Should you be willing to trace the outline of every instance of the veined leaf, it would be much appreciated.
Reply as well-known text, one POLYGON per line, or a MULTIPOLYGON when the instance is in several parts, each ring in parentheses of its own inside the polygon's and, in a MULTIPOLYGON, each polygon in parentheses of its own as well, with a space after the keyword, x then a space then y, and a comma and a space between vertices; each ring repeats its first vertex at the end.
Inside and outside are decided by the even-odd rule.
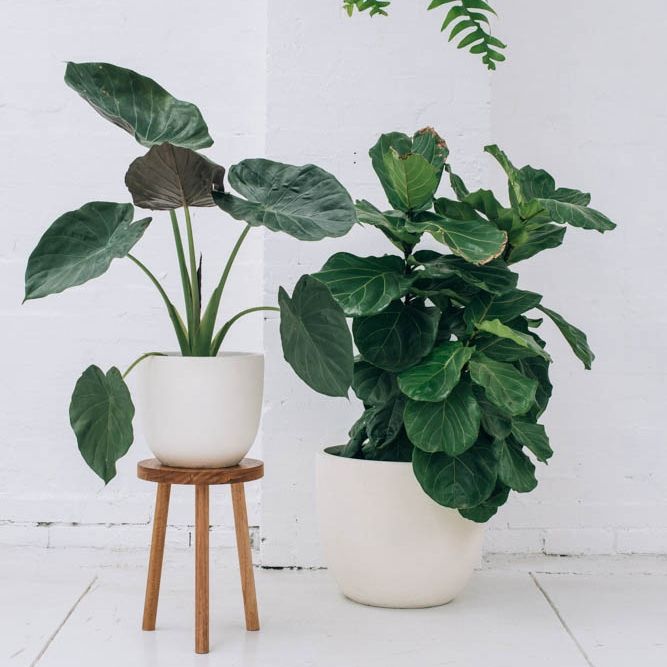
POLYGON ((64 81, 82 97, 101 115, 134 136, 137 141, 144 146, 149 147, 167 142, 185 148, 198 149, 211 146, 213 142, 199 109, 193 104, 176 99, 153 80, 128 69, 105 63, 78 63, 68 62, 64 81))
POLYGON ((552 199, 536 199, 540 206, 544 208, 554 222, 562 224, 568 224, 572 226, 587 229, 596 230, 602 233, 613 229, 617 226, 603 214, 589 207, 565 201, 559 201, 552 199))
POLYGON ((553 454, 544 426, 539 424, 516 419, 512 421, 512 434, 518 443, 528 448, 536 457, 540 462, 546 462, 553 454))
POLYGON ((234 189, 247 199, 243 200, 228 193, 214 192, 213 197, 216 204, 237 220, 243 220, 253 226, 264 226, 273 231, 281 231, 299 239, 313 241, 328 237, 337 237, 346 234, 357 221, 353 202, 345 189, 334 176, 314 165, 294 166, 263 159, 249 159, 231 167, 229 173, 229 182, 234 189))
POLYGON ((398 208, 404 211, 418 211, 430 205, 432 201, 439 182, 437 171, 425 158, 418 154, 413 153, 402 155, 392 148, 384 156, 384 167, 386 176, 395 194, 398 208))
POLYGON ((491 334, 498 337, 508 339, 520 346, 529 349, 535 355, 540 356, 551 362, 551 358, 535 340, 530 334, 526 334, 515 330, 504 324, 498 319, 486 320, 476 325, 477 329, 491 334))
POLYGON ((581 360, 585 368, 589 370, 595 357, 588 344, 586 334, 575 326, 569 323, 559 314, 541 305, 537 307, 549 317, 556 325, 570 346, 575 355, 581 360))
POLYGON ((506 503, 508 497, 510 488, 498 480, 496 486, 490 497, 475 507, 469 508, 463 508, 458 511, 463 517, 478 523, 484 523, 497 513, 499 507, 506 503))
POLYGON ((527 259, 544 250, 558 247, 562 244, 566 229, 553 224, 545 223, 533 224, 529 222, 515 231, 510 232, 509 242, 511 249, 507 259, 508 263, 513 263, 527 259))
POLYGON ((68 288, 82 284, 105 273, 114 259, 125 257, 142 236, 152 218, 146 218, 132 223, 134 210, 132 205, 107 202, 91 202, 74 211, 63 214, 47 229, 29 258, 25 276, 25 300, 34 299, 61 292, 68 288))
POLYGON ((516 491, 522 493, 532 491, 537 485, 537 481, 535 477, 535 467, 528 457, 522 452, 520 447, 515 444, 510 439, 499 443, 500 448, 499 452, 498 475, 500 481, 516 491))
POLYGON ((458 456, 450 456, 443 452, 428 453, 416 447, 413 452, 413 469, 416 477, 425 492, 434 500, 441 505, 454 508, 471 508, 478 505, 491 495, 496 484, 497 477, 498 457, 497 446, 484 437, 480 437, 475 445, 458 456))
POLYGON ((396 375, 376 367, 369 363, 362 360, 355 361, 352 387, 357 397, 367 405, 372 405, 385 404, 395 397, 400 393, 398 387, 396 375))
POLYGON ((402 372, 398 378, 398 384, 402 392, 410 398, 419 401, 429 401, 436 402, 444 400, 459 383, 462 369, 474 352, 474 347, 465 347, 458 341, 444 343, 437 347, 418 364, 402 372))
POLYGON ((537 388, 535 400, 535 406, 526 414, 533 419, 537 419, 545 410, 552 393, 553 388, 549 379, 549 362, 540 357, 530 357, 518 361, 517 364, 522 374, 529 378, 534 379, 537 383, 537 388))
POLYGON ((512 320, 535 307, 540 303, 541 295, 533 292, 518 289, 514 289, 500 295, 480 294, 474 297, 466 308, 464 317, 467 324, 471 326, 488 319, 498 319, 502 322, 507 322, 512 320))
POLYGON ((399 372, 417 363, 432 349, 435 339, 440 312, 437 308, 426 308, 395 301, 383 311, 375 315, 358 317, 353 321, 353 333, 355 342, 363 358, 374 365, 388 371, 399 372))
POLYGON ((354 362, 351 338, 345 316, 324 285, 310 276, 304 276, 298 281, 291 299, 281 286, 279 293, 279 303, 281 316, 280 331, 285 359, 303 381, 316 391, 331 396, 347 396, 352 380, 354 362))
POLYGON ((406 274, 405 262, 401 257, 387 255, 380 257, 360 257, 347 253, 335 253, 325 264, 319 272, 312 275, 326 286, 347 316, 370 315, 380 312, 393 301, 397 300, 407 292, 413 279, 406 274))
POLYGON ((436 403, 432 402, 409 400, 405 408, 404 420, 407 433, 410 440, 415 446, 427 452, 444 452, 452 456, 460 455, 475 443, 479 432, 481 415, 479 407, 472 393, 471 385, 467 382, 460 382, 444 400, 436 403))
POLYGON ((493 360, 477 352, 469 362, 470 374, 473 382, 483 387, 489 400, 503 411, 512 416, 524 414, 529 410, 534 401, 537 388, 537 381, 526 377, 513 366, 509 364, 493 360))
POLYGON ((405 214, 400 211, 393 211, 381 212, 369 202, 365 200, 358 200, 355 205, 357 220, 362 224, 369 224, 380 229, 393 244, 403 252, 406 246, 411 247, 415 245, 419 242, 421 235, 409 232, 405 230, 406 220, 405 214))
POLYGON ((132 421, 135 411, 128 389, 119 370, 114 366, 105 374, 99 367, 92 365, 86 369, 77 382, 72 396, 69 410, 70 422, 76 436, 80 452, 88 465, 106 484, 116 475, 116 461, 126 454, 133 441, 132 421))
POLYGON ((478 385, 473 385, 473 393, 481 411, 481 425, 485 432, 494 440, 502 440, 508 437, 512 431, 512 420, 496 406, 488 400, 482 387, 478 385))

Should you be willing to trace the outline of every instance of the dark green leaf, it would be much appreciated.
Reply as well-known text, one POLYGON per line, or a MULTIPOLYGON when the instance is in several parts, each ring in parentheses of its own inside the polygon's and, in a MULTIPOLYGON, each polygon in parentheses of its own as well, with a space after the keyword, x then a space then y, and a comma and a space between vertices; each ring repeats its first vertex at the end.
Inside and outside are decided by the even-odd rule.
POLYGON ((406 398, 400 394, 382 405, 376 405, 367 410, 366 429, 369 441, 375 448, 382 448, 392 443, 398 436, 403 426, 404 411, 406 403, 406 398))
POLYGON ((528 448, 536 457, 540 462, 545 462, 553 455, 553 451, 550 446, 548 437, 543 425, 515 419, 512 422, 512 433, 519 444, 528 448))
POLYGON ((351 338, 345 317, 325 286, 311 276, 304 276, 298 281, 291 299, 281 286, 279 293, 279 303, 281 315, 280 331, 285 358, 300 378, 316 391, 331 396, 347 396, 352 380, 354 362, 351 338))
POLYGON ((369 224, 379 228, 392 243, 399 249, 404 250, 406 246, 411 247, 417 244, 420 239, 420 234, 411 233, 405 230, 406 218, 404 213, 399 211, 388 211, 383 213, 366 200, 361 200, 356 202, 355 207, 358 221, 362 224, 369 224))
POLYGON ((542 348, 531 335, 516 330, 504 324, 498 319, 493 320, 486 320, 476 325, 477 329, 491 334, 500 338, 511 340, 512 342, 533 352, 534 355, 541 356, 551 362, 551 357, 542 348))
POLYGON ((512 422, 510 418, 501 411, 492 403, 488 400, 482 387, 473 384, 473 393, 478 404, 481 410, 481 425, 484 430, 491 438, 499 440, 505 439, 512 431, 512 422))
POLYGON ((82 284, 105 273, 114 259, 125 257, 140 239, 151 220, 147 218, 132 223, 134 210, 132 205, 107 202, 91 202, 74 211, 63 214, 47 229, 29 258, 25 276, 25 300, 34 299, 61 292, 68 288, 82 284))
POLYGON ((350 439, 347 444, 340 449, 339 455, 348 458, 358 458, 361 454, 362 450, 362 446, 367 437, 366 428, 367 414, 365 411, 348 432, 350 439))
POLYGON ((353 323, 354 340, 361 354, 366 361, 385 370, 400 372, 420 361, 432 348, 435 340, 440 311, 435 308, 427 308, 395 301, 379 314, 356 318, 353 323))
POLYGON ((215 205, 212 196, 212 189, 223 191, 225 169, 192 150, 165 143, 158 146, 153 146, 146 155, 136 159, 132 162, 125 176, 125 183, 132 196, 135 205, 145 208, 157 210, 169 210, 184 206, 205 207, 215 205))
POLYGON ((413 444, 408 439, 404 428, 401 428, 396 437, 388 444, 381 446, 377 446, 370 440, 362 446, 362 454, 364 459, 369 460, 373 460, 399 462, 410 462, 412 459, 413 444))
POLYGON ((539 357, 531 357, 516 361, 521 372, 527 377, 536 380, 537 384, 537 388, 535 400, 535 405, 528 414, 531 418, 536 419, 545 411, 552 393, 553 388, 550 382, 548 373, 549 367, 549 362, 539 357))
POLYGON ((537 306, 542 298, 539 294, 524 290, 514 289, 501 295, 480 294, 473 298, 465 310, 465 322, 471 326, 488 319, 498 319, 502 322, 508 322, 527 311, 537 306))
POLYGON ((367 405, 375 405, 387 403, 393 398, 398 395, 399 391, 396 376, 389 372, 376 367, 365 361, 360 360, 354 363, 354 371, 352 387, 357 397, 367 405))
POLYGON ((78 63, 68 62, 64 81, 88 102, 98 113, 134 136, 139 143, 147 147, 168 142, 176 146, 194 149, 206 148, 214 143, 198 108, 193 104, 176 99, 153 80, 128 69, 105 63, 78 63))
POLYGON ((529 348, 519 345, 508 339, 498 337, 488 334, 478 334, 475 339, 475 344, 477 351, 497 361, 504 362, 513 362, 529 358, 535 358, 535 352, 529 348))
POLYGON ((458 511, 463 517, 478 523, 484 523, 497 513, 499 507, 503 505, 507 501, 510 488, 497 480, 496 486, 490 497, 485 500, 477 506, 470 508, 463 508, 458 511))
POLYGON ((360 257, 342 252, 334 254, 314 277, 326 285, 347 316, 370 315, 380 312, 392 302, 403 296, 408 291, 413 279, 406 274, 406 267, 403 259, 395 256, 387 255, 380 257, 360 257))
POLYGON ((556 325, 570 346, 575 355, 581 360, 585 368, 589 370, 595 357, 588 344, 586 334, 575 326, 569 323, 558 313, 543 306, 538 306, 539 310, 546 314, 556 325))
POLYGON ((444 400, 459 383, 462 369, 474 352, 474 347, 465 347, 459 342, 445 342, 436 348, 418 364, 402 372, 398 378, 398 384, 402 392, 412 399, 419 401, 429 401, 436 402, 444 400))
POLYGON ((246 198, 246 201, 227 193, 213 192, 213 199, 217 205, 238 220, 243 220, 254 226, 262 225, 273 231, 282 231, 299 239, 313 241, 328 237, 337 237, 346 234, 357 221, 353 202, 345 189, 334 176, 314 165, 294 166, 263 159, 249 159, 231 167, 229 174, 229 182, 234 189, 246 198))
POLYGON ((557 247, 562 244, 566 229, 553 224, 543 223, 535 224, 527 223, 527 224, 510 233, 510 245, 511 249, 507 261, 513 263, 527 259, 544 250, 557 247))
POLYGON ((469 382, 461 382, 448 396, 445 400, 437 403, 409 400, 406 406, 404 417, 406 430, 411 441, 415 446, 427 452, 445 452, 452 456, 460 455, 473 445, 477 439, 480 426, 480 409, 473 395, 469 382))
POLYGON ((498 477, 501 482, 518 492, 531 492, 537 485, 537 481, 535 477, 535 467, 528 457, 521 450, 521 448, 510 440, 506 440, 499 443, 500 450, 498 466, 498 477))
POLYGON ((132 421, 135 411, 128 389, 118 369, 114 366, 105 374, 99 367, 92 365, 85 370, 76 383, 69 408, 70 422, 76 436, 80 452, 88 465, 106 484, 116 475, 116 461, 125 455, 133 441, 132 421))
POLYGON ((476 444, 459 456, 450 456, 443 452, 427 453, 416 447, 413 452, 413 469, 420 484, 426 493, 439 504, 454 508, 471 508, 478 505, 492 494, 497 478, 497 446, 484 437, 480 437, 476 444))

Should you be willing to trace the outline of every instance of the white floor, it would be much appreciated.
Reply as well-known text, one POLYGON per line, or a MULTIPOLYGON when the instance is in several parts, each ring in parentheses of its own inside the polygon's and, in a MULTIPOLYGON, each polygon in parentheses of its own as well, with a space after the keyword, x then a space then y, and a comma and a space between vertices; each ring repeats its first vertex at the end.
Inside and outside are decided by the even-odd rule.
POLYGON ((176 667, 222 665, 229 667, 385 667, 415 665, 422 667, 543 667, 665 667, 667 663, 667 558, 597 558, 497 557, 488 559, 464 594, 446 607, 404 611, 365 607, 341 598, 327 571, 256 570, 262 630, 251 634, 244 630, 240 591, 233 551, 216 552, 211 567, 211 652, 203 657, 193 653, 192 553, 180 552, 166 556, 157 632, 147 633, 140 631, 146 554, 141 552, 115 553, 91 550, 48 550, 4 548, 0 552, 0 666, 77 667, 176 667))

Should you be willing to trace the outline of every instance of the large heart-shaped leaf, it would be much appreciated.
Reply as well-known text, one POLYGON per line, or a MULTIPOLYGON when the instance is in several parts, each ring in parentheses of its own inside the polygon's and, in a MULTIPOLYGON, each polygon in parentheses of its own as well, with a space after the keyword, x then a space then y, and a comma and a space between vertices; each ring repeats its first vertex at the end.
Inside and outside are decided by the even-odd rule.
POLYGON ((478 437, 481 416, 480 409, 474 398, 470 384, 462 381, 448 396, 445 400, 437 403, 409 400, 405 409, 404 419, 408 437, 415 446, 427 452, 445 452, 453 457, 464 452, 474 444, 478 437))
POLYGON ((29 258, 25 276, 25 300, 34 299, 61 292, 67 288, 82 284, 103 274, 109 267, 113 259, 125 257, 142 236, 152 218, 146 218, 132 223, 134 210, 132 205, 107 202, 91 202, 74 211, 63 214, 47 229, 29 258))
POLYGON ((246 199, 241 199, 230 194, 214 192, 213 197, 217 205, 238 220, 243 220, 254 226, 262 225, 273 231, 281 231, 302 240, 316 241, 326 237, 337 237, 346 234, 357 221, 353 202, 345 189, 333 175, 314 165, 294 166, 263 159, 249 159, 231 167, 229 173, 229 184, 246 199))
POLYGON ((505 484, 514 490, 522 493, 532 491, 537 485, 537 481, 535 477, 535 467, 528 457, 522 452, 520 447, 510 440, 499 442, 498 478, 505 484))
POLYGON ((380 369, 365 361, 360 360, 354 363, 354 372, 352 384, 353 389, 358 398, 368 405, 375 405, 387 403, 399 393, 396 375, 387 371, 380 369))
POLYGON ((477 352, 469 362, 470 375, 474 382, 483 387, 489 400, 509 415, 520 415, 526 413, 530 408, 535 398, 537 386, 537 381, 525 376, 510 364, 493 360, 477 352))
POLYGON ((466 307, 464 317, 466 323, 472 327, 476 324, 488 319, 497 319, 503 322, 508 322, 537 306, 541 300, 541 295, 525 290, 513 289, 501 295, 494 295, 486 293, 481 293, 475 296, 466 307))
POLYGON ((530 334, 524 333, 516 330, 504 324, 498 319, 486 320, 476 325, 477 329, 491 334, 497 337, 510 340, 514 343, 531 351, 534 355, 542 357, 551 362, 551 358, 547 353, 530 334))
POLYGON ((368 224, 380 229, 387 238, 398 248, 403 251, 407 247, 411 248, 419 242, 421 235, 409 232, 405 229, 407 221, 405 214, 400 211, 392 211, 382 212, 366 200, 358 200, 355 204, 357 219, 361 224, 368 224))
POLYGON ((462 369, 474 352, 475 347, 465 347, 460 341, 444 342, 434 349, 418 364, 404 371, 399 375, 398 382, 401 391, 410 398, 419 401, 431 401, 436 402, 444 400, 459 383, 462 369))
POLYGON ((412 462, 415 475, 423 489, 431 498, 441 505, 454 508, 470 508, 478 505, 491 495, 496 485, 498 460, 497 446, 485 437, 480 437, 475 445, 458 456, 450 456, 443 452, 428 453, 418 448, 414 449, 412 462))
POLYGON ((536 457, 540 462, 545 462, 553 455, 553 451, 550 446, 548 437, 543 425, 516 419, 512 421, 512 434, 518 443, 528 448, 536 457))
POLYGON ((596 230, 602 233, 606 231, 612 230, 617 226, 608 217, 596 210, 583 205, 563 201, 559 201, 552 199, 536 199, 537 203, 544 208, 553 222, 564 224, 568 224, 575 227, 592 230, 596 230))
POLYGON ((394 301, 383 312, 374 315, 355 318, 353 324, 353 333, 355 342, 363 358, 374 365, 388 371, 399 372, 413 365, 423 358, 432 348, 435 340, 440 313, 437 308, 428 308, 394 301))
POLYGON ((506 503, 508 497, 510 488, 501 482, 497 481, 491 496, 475 507, 469 508, 463 508, 459 509, 460 514, 465 518, 480 523, 484 523, 497 513, 499 507, 506 503))
POLYGON ((585 368, 590 370, 595 357, 588 344, 586 334, 576 327, 568 322, 558 313, 541 305, 537 307, 548 316, 555 324, 570 346, 575 355, 581 360, 585 368))
POLYGON ((386 255, 381 257, 360 257, 347 253, 335 253, 325 264, 319 272, 312 275, 326 285, 347 316, 370 315, 380 312, 393 301, 403 296, 408 290, 413 280, 406 272, 405 261, 397 256, 386 255))
POLYGON ((78 63, 68 62, 64 81, 88 102, 98 113, 134 136, 139 143, 147 147, 168 142, 174 145, 194 149, 209 147, 213 142, 199 109, 193 104, 176 99, 156 82, 131 70, 105 63, 78 63))
POLYGON ((116 461, 125 455, 133 441, 133 433, 132 422, 135 411, 128 389, 119 370, 113 366, 106 374, 98 367, 93 365, 86 369, 77 381, 71 400, 69 411, 71 426, 75 433, 80 451, 87 464, 107 484, 116 474, 116 461))
POLYGON ((281 317, 280 328, 284 357, 300 378, 316 391, 331 396, 347 396, 352 380, 354 362, 351 336, 343 313, 324 285, 310 276, 304 276, 298 281, 291 298, 281 286, 279 293, 279 302, 281 317))
POLYGON ((125 176, 125 183, 132 196, 134 204, 140 207, 157 210, 169 210, 185 206, 204 207, 216 205, 212 197, 212 189, 223 191, 225 169, 192 150, 165 143, 158 146, 153 146, 145 155, 134 160, 131 164, 125 176))

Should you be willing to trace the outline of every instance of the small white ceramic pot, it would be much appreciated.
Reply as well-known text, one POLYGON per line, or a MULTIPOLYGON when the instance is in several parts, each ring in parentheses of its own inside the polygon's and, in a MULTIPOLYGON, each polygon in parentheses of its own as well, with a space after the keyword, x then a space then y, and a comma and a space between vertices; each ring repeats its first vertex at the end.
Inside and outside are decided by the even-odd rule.
POLYGON ((457 511, 438 505, 421 488, 415 477, 410 463, 359 460, 332 455, 329 448, 317 455, 317 496, 320 530, 326 561, 344 595, 354 601, 373 606, 400 608, 416 608, 442 605, 456 597, 466 585, 481 557, 483 526, 463 518, 457 511))
POLYGON ((226 467, 236 465, 247 453, 255 439, 261 415, 263 392, 264 358, 262 354, 229 352, 214 357, 183 357, 179 355, 155 356, 149 357, 138 366, 138 398, 137 413, 147 444, 157 459, 164 465, 179 467, 226 467))

